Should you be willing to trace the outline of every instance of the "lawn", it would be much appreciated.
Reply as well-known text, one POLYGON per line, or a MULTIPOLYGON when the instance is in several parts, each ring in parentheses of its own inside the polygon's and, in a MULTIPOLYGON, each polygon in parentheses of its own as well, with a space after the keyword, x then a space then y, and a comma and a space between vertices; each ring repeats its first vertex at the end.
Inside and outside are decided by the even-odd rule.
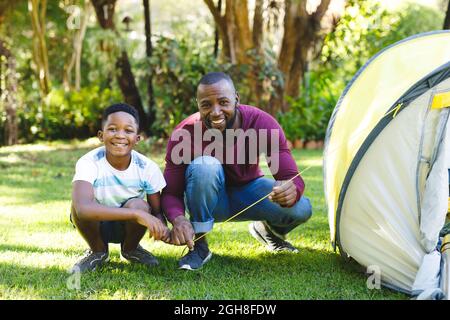
MULTIPOLYGON (((158 267, 150 269, 121 260, 118 245, 110 245, 111 261, 104 268, 81 276, 79 290, 67 285, 73 281, 67 271, 88 247, 68 221, 71 193, 71 182, 77 158, 96 146, 96 138, 84 141, 42 143, 0 148, 0 299, 404 299, 408 297, 387 289, 369 290, 366 285, 367 277, 342 262, 330 247, 328 225, 322 185, 322 151, 301 150, 293 152, 300 170, 312 166, 303 175, 307 185, 306 194, 311 198, 313 206, 313 217, 288 235, 288 240, 301 250, 298 254, 272 254, 251 237, 247 230, 247 222, 217 224, 208 238, 214 258, 198 272, 177 270, 177 261, 185 248, 172 246, 146 238, 142 244, 157 256, 160 262, 158 267)), ((140 145, 139 150, 154 160, 163 168, 163 152, 150 152, 150 148, 145 142, 140 145)))

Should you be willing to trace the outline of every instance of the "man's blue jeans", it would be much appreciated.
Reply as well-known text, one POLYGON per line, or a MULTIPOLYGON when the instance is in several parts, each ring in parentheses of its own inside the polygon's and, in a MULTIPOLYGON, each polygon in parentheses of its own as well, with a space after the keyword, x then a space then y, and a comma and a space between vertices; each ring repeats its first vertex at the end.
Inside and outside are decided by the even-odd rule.
MULTIPOLYGON (((186 170, 186 182, 185 201, 195 233, 206 233, 212 229, 214 222, 220 222, 224 221, 271 192, 275 181, 267 178, 258 178, 243 186, 237 187, 226 187, 225 174, 220 162, 212 156, 202 156, 193 160, 186 170)), ((302 197, 293 207, 287 208, 282 207, 266 198, 231 221, 266 221, 273 231, 281 235, 285 235, 299 225, 305 222, 310 218, 312 213, 310 201, 307 197, 302 197)))

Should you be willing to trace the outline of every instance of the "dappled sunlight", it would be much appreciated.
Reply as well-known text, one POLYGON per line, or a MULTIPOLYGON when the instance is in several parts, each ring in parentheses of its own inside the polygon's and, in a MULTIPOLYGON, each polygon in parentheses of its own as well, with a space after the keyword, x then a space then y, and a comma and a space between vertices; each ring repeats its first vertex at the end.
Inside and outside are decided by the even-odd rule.
MULTIPOLYGON (((51 297, 93 299, 150 299, 206 298, 213 299, 227 298, 234 299, 257 298, 315 298, 326 297, 326 283, 317 280, 325 278, 333 270, 339 272, 339 277, 335 277, 339 283, 328 297, 367 297, 364 278, 339 269, 336 255, 329 244, 328 224, 322 194, 321 150, 294 151, 300 169, 312 166, 303 175, 307 184, 307 196, 311 198, 314 208, 314 213, 310 221, 291 232, 286 238, 301 251, 297 254, 282 253, 276 254, 270 252, 248 233, 248 222, 216 223, 208 238, 213 257, 210 263, 198 274, 177 271, 177 261, 186 251, 186 246, 174 246, 150 239, 147 233, 141 242, 142 246, 153 253, 161 263, 158 267, 150 270, 129 263, 121 258, 119 244, 109 244, 110 262, 99 272, 83 276, 84 289, 77 292, 66 289, 67 270, 81 257, 88 246, 69 221, 71 189, 71 180, 76 159, 87 150, 82 149, 67 151, 75 146, 85 146, 89 144, 71 143, 66 146, 55 144, 43 144, 43 148, 29 148, 21 146, 14 150, 16 158, 6 155, 2 159, 15 159, 3 165, 9 165, 26 158, 24 163, 17 162, 8 172, 0 170, 0 272, 7 274, 6 279, 0 281, 0 297, 46 298, 51 297), (314 288, 304 287, 310 281, 319 282, 314 288), (348 292, 343 292, 341 287, 352 287, 348 292), (247 287, 249 282, 255 284, 252 288, 247 287), (41 278, 49 279, 46 283, 41 282, 41 278), (33 274, 31 281, 27 274, 33 274), (51 158, 46 154, 51 150, 51 158), (215 283, 214 289, 209 285, 215 283)), ((152 156, 162 166, 164 157, 163 152, 152 156)), ((377 293, 376 297, 384 297, 385 291, 377 293)), ((267 167, 263 165, 266 174, 270 174, 267 167)))
POLYGON ((85 140, 73 140, 68 142, 66 141, 62 141, 42 142, 34 144, 17 145, 5 147, 0 147, 0 155, 5 154, 23 152, 35 152, 46 151, 67 150, 81 148, 95 148, 101 144, 96 136, 85 140))

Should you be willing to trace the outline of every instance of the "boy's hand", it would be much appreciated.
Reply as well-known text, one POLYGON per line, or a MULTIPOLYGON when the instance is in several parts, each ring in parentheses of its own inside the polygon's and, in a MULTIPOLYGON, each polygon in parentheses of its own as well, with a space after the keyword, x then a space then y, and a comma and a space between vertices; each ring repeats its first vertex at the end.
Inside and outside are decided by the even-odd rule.
POLYGON ((170 232, 166 225, 164 225, 162 221, 156 217, 153 216, 146 212, 138 209, 137 214, 136 222, 144 226, 149 230, 150 236, 154 238, 154 240, 161 240, 165 241, 170 236, 170 232))

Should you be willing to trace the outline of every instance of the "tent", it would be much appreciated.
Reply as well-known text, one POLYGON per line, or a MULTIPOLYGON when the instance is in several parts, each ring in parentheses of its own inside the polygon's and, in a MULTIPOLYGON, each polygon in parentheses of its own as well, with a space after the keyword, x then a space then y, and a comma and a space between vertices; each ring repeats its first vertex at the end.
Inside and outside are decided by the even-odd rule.
POLYGON ((334 110, 327 129, 324 153, 324 186, 332 245, 345 257, 350 257, 366 268, 375 266, 380 270, 381 284, 406 293, 423 297, 443 297, 440 287, 441 271, 441 255, 439 250, 440 232, 446 220, 449 191, 449 180, 448 176, 450 145, 450 137, 447 132, 450 102, 450 31, 435 31, 414 36, 391 45, 374 56, 358 71, 342 94, 334 110))

